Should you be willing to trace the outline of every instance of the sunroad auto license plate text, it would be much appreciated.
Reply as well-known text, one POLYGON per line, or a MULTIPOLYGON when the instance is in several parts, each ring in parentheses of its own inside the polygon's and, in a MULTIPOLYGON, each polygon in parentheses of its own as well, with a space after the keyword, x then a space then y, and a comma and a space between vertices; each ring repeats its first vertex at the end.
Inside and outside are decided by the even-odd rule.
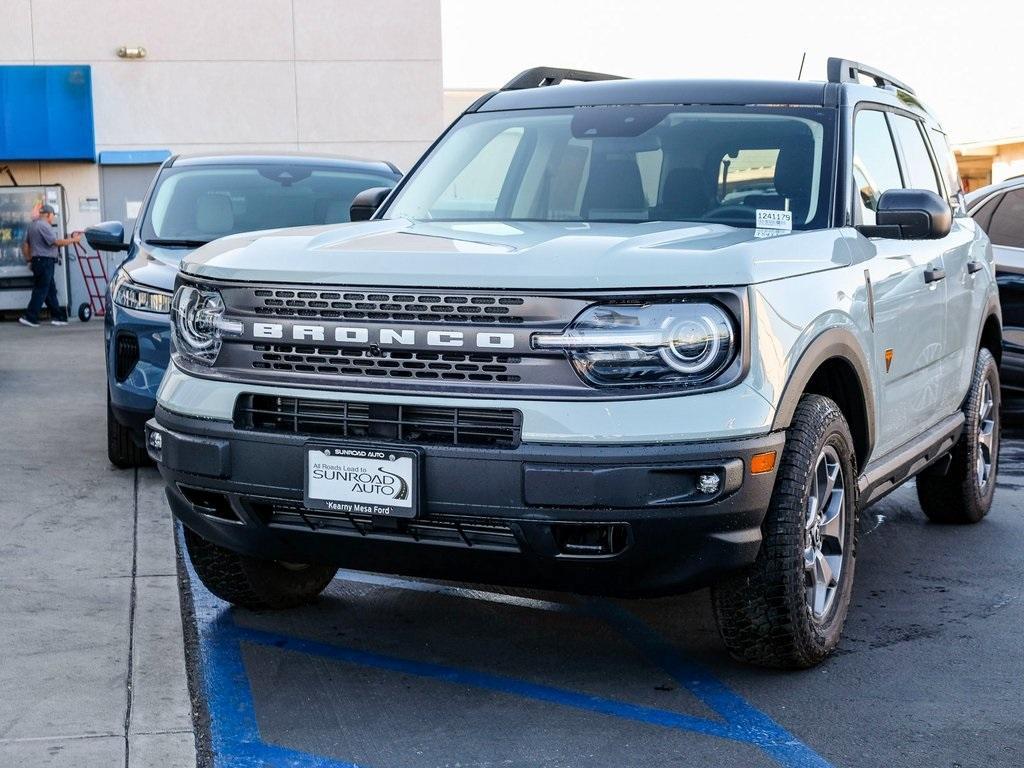
POLYGON ((308 508, 325 510, 342 513, 382 515, 396 517, 415 517, 418 502, 416 485, 418 456, 414 452, 329 446, 331 447, 310 447, 307 452, 305 504, 308 508))

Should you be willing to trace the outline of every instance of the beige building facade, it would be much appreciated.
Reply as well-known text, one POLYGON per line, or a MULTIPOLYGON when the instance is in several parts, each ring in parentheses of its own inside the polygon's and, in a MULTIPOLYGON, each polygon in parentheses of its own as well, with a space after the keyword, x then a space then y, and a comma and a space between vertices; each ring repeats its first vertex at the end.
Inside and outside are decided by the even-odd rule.
POLYGON ((1024 134, 996 140, 969 142, 954 147, 961 176, 968 191, 1024 174, 1024 134))
MULTIPOLYGON (((405 171, 443 128, 440 0, 380 0, 370 3, 341 0, 163 0, 125 3, 119 0, 4 0, 0 39, 0 65, 90 65, 97 159, 136 150, 178 153, 242 151, 309 151, 391 161, 405 171)), ((67 188, 69 227, 78 229, 100 221, 103 165, 98 162, 6 162, 21 185, 59 183, 67 188)))

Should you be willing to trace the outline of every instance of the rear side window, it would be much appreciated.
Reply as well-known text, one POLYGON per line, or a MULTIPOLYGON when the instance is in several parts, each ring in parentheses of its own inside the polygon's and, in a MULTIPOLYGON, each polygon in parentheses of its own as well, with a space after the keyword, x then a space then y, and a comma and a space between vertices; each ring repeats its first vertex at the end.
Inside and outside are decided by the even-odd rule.
POLYGON ((962 185, 956 160, 949 146, 947 138, 943 133, 935 129, 931 128, 929 132, 934 153, 939 162, 940 170, 945 180, 950 202, 958 211, 962 211, 962 203, 961 199, 962 185))
POLYGON ((904 179, 906 188, 929 190, 941 195, 935 168, 925 142, 924 136, 921 131, 920 123, 904 116, 891 114, 890 118, 893 129, 901 147, 904 164, 904 179))
POLYGON ((987 231, 993 244, 998 245, 1024 249, 1024 189, 1015 189, 1004 194, 993 214, 987 231))
POLYGON ((971 217, 987 232, 990 228, 992 216, 1004 196, 1000 194, 993 197, 978 209, 971 217))
POLYGON ((878 200, 883 192, 903 186, 895 150, 885 115, 881 112, 872 110, 862 110, 857 113, 854 132, 854 164, 853 173, 859 209, 858 223, 874 225, 878 200))

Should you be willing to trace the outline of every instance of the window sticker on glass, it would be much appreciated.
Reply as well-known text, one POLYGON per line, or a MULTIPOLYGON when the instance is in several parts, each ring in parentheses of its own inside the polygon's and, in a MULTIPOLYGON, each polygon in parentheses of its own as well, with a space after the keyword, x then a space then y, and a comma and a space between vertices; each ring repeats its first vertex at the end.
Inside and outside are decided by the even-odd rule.
POLYGON ((756 209, 756 227, 760 229, 783 230, 792 230, 792 212, 784 210, 756 209))

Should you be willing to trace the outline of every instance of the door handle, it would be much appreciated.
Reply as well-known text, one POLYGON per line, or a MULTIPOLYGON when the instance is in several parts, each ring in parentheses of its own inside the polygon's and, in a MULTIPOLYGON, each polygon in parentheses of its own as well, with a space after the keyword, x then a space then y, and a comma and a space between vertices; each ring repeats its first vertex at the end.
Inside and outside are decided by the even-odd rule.
POLYGON ((927 284, 939 281, 945 279, 946 273, 944 269, 940 267, 930 267, 924 271, 924 282, 927 284))
POLYGON ((968 274, 974 274, 982 270, 984 266, 982 262, 977 260, 972 260, 967 263, 967 270, 968 274))

